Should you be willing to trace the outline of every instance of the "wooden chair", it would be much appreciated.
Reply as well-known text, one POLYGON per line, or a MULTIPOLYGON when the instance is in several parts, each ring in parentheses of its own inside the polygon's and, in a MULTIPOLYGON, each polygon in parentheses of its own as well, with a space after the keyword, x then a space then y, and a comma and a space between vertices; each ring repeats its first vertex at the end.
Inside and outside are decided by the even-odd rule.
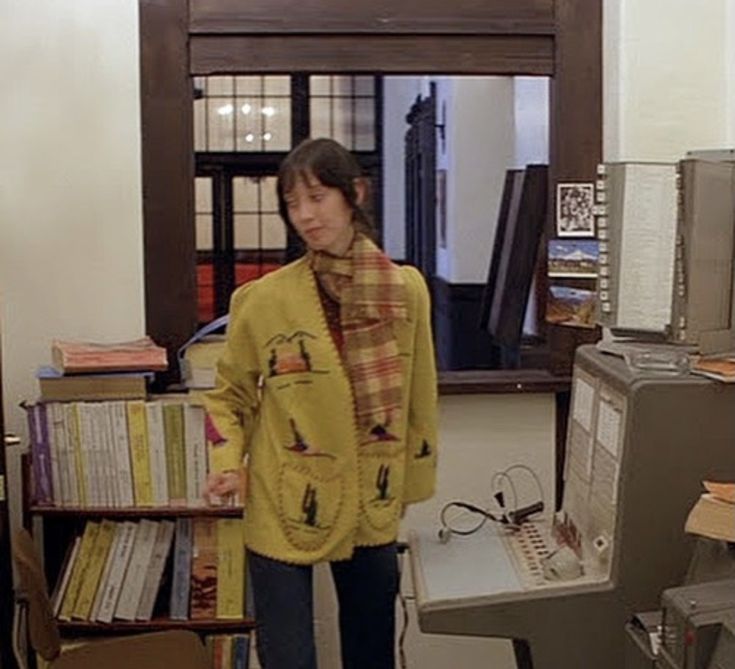
POLYGON ((14 633, 19 636, 27 626, 29 639, 15 638, 14 643, 18 664, 23 669, 27 669, 22 655, 18 650, 30 640, 31 647, 48 662, 49 669, 122 669, 159 669, 166 666, 171 666, 177 669, 209 669, 207 654, 199 638, 193 631, 175 630, 100 640, 91 640, 86 644, 63 651, 57 624, 52 612, 45 576, 37 549, 28 530, 22 529, 14 534, 12 551, 19 581, 20 591, 16 600, 16 619, 14 625, 14 633))

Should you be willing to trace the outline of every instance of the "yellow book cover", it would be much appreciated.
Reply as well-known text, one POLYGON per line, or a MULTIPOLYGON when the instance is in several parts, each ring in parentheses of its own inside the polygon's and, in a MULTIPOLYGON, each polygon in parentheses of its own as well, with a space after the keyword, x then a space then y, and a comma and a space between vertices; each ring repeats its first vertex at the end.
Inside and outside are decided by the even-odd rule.
POLYGON ((89 471, 86 465, 81 441, 81 437, 77 402, 64 405, 65 421, 70 452, 77 477, 79 501, 81 507, 87 506, 90 500, 88 475, 89 477, 89 471))
POLYGON ((150 464, 150 456, 148 444, 145 403, 141 400, 127 402, 128 434, 132 464, 135 504, 139 506, 153 506, 153 495, 150 464))
POLYGON ((217 584, 216 617, 220 619, 241 619, 244 615, 244 600, 245 578, 243 520, 239 518, 222 518, 217 520, 217 584))
POLYGON ((107 556, 113 541, 115 529, 115 522, 108 520, 102 520, 94 544, 92 548, 89 561, 79 593, 70 616, 75 619, 88 620, 97 590, 102 572, 106 562, 107 556))
POLYGON ((184 435, 184 428, 183 405, 179 403, 164 403, 163 412, 168 483, 168 492, 171 503, 177 505, 182 505, 186 503, 186 469, 184 435))
POLYGON ((72 571, 66 593, 64 597, 59 615, 59 619, 64 620, 70 620, 73 611, 84 580, 85 575, 100 526, 99 522, 87 521, 80 545, 80 546, 72 571))

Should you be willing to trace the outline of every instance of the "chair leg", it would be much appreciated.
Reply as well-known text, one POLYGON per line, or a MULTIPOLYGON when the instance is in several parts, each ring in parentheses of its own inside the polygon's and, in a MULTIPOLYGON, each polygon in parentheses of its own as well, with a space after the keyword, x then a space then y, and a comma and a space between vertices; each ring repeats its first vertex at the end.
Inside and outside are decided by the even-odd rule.
POLYGON ((19 669, 29 669, 27 659, 28 648, 26 628, 27 624, 27 603, 20 601, 16 601, 14 609, 12 639, 13 653, 19 669))

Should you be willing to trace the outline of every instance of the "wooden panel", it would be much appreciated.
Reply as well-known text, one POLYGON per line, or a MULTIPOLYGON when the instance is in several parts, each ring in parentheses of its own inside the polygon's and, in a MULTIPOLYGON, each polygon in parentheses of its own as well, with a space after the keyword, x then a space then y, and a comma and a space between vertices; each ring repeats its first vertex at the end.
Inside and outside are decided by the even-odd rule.
POLYGON ((346 3, 341 0, 217 0, 191 0, 190 32, 195 33, 272 33, 339 32, 400 33, 415 34, 440 33, 489 34, 493 33, 534 34, 551 34, 553 30, 553 0, 456 0, 450 3, 445 0, 375 0, 369 3, 365 2, 346 3))
MULTIPOLYGON (((554 223, 556 184, 566 181, 594 181, 596 177, 596 166, 602 159, 602 0, 556 0, 557 30, 555 41, 555 76, 550 85, 550 153, 551 189, 549 194, 550 204, 547 231, 550 237, 555 236, 554 223)), ((571 370, 574 352, 578 345, 599 338, 594 331, 547 324, 546 333, 552 353, 552 369, 557 373, 566 374, 571 370)))
POLYGON ((439 395, 466 394, 542 393, 569 393, 571 386, 571 377, 554 376, 545 370, 465 370, 439 372, 439 395))
POLYGON ((378 72, 394 74, 433 73, 453 74, 518 75, 551 75, 553 71, 553 38, 542 36, 426 36, 394 35, 353 37, 332 35, 319 37, 299 36, 288 37, 288 46, 284 46, 284 38, 275 36, 192 36, 190 46, 190 65, 192 74, 201 75, 220 73, 257 72, 378 72))
POLYGON ((555 42, 555 76, 551 83, 551 153, 552 179, 557 181, 572 180, 594 180, 597 166, 602 157, 602 0, 557 0, 557 30, 555 42))
POLYGON ((192 87, 187 70, 187 0, 140 0, 141 113, 145 283, 146 287, 146 330, 157 342, 168 349, 170 362, 176 365, 174 352, 192 334, 196 326, 196 282, 195 231, 193 213, 193 180, 194 172, 192 87))

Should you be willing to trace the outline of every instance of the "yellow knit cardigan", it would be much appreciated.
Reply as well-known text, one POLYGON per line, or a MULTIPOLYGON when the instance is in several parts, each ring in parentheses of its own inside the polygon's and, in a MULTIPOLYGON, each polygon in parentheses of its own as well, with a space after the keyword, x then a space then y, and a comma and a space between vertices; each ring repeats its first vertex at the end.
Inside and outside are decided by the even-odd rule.
POLYGON ((244 542, 251 550, 274 559, 301 564, 349 558, 355 546, 381 545, 396 539, 403 505, 423 500, 434 494, 437 444, 437 390, 428 293, 422 275, 413 267, 400 268, 406 285, 408 320, 394 322, 404 378, 403 409, 399 420, 373 433, 357 434, 351 385, 326 321, 313 272, 303 258, 236 290, 232 298, 225 351, 218 363, 216 387, 204 397, 213 428, 210 438, 210 466, 214 472, 237 468, 249 453, 244 542))

